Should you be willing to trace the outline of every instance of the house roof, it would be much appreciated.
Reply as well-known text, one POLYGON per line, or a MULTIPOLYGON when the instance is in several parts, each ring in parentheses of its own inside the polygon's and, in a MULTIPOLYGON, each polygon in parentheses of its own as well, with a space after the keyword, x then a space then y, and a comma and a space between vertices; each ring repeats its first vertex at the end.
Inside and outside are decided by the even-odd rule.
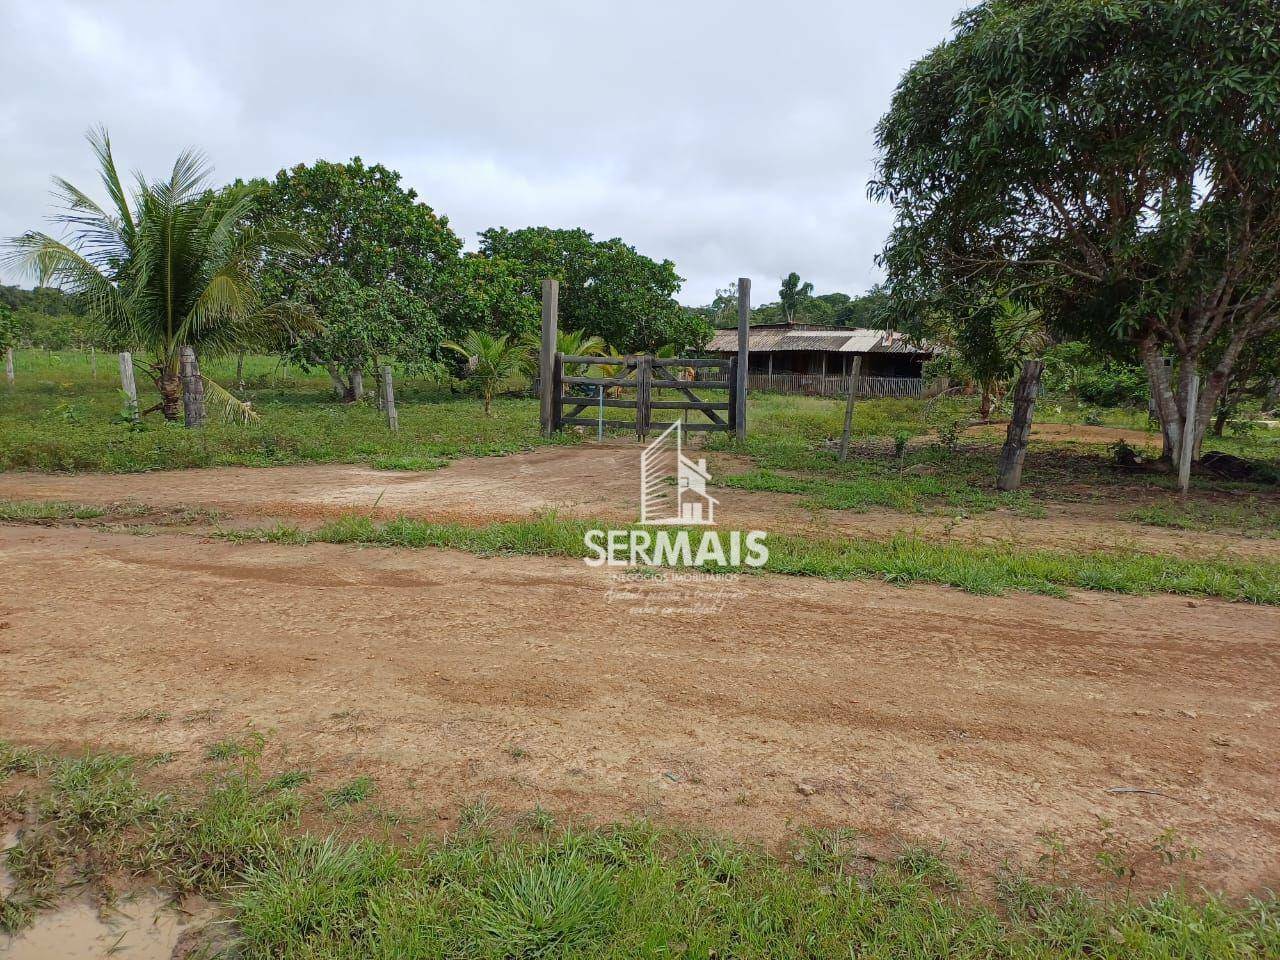
MULTIPOLYGON (((756 325, 749 329, 749 348, 751 352, 774 352, 811 350, 840 353, 932 354, 936 351, 931 345, 909 340, 903 335, 872 329, 793 324, 756 325)), ((732 353, 737 351, 737 329, 717 330, 707 348, 709 352, 732 353)))

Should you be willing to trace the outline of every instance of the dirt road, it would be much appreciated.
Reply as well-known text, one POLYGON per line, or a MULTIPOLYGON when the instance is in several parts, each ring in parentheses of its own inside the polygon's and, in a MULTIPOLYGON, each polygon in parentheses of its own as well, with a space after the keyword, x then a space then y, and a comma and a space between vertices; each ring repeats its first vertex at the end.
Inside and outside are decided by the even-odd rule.
MULTIPOLYGON (((146 537, 85 529, 0 526, 0 737, 61 747, 176 752, 175 775, 196 771, 207 745, 253 727, 271 733, 273 767, 313 767, 326 787, 363 772, 377 779, 383 804, 452 817, 460 802, 483 796, 509 808, 545 807, 602 818, 643 813, 771 839, 799 823, 844 824, 866 831, 873 849, 891 849, 897 836, 947 841, 981 870, 1007 857, 1033 862, 1040 830, 1058 831, 1081 872, 1097 846, 1099 815, 1144 848, 1167 827, 1203 850, 1194 878, 1238 892, 1280 885, 1280 683, 1280 609, 1164 597, 980 598, 945 589, 749 576, 721 611, 648 615, 608 577, 577 562, 527 557, 484 559, 452 552, 230 544, 175 532, 146 537), (1108 793, 1112 788, 1140 788, 1160 793, 1108 793)), ((233 493, 210 472, 191 471, 173 495, 185 503, 201 488, 217 503, 233 493)), ((158 488, 153 476, 115 478, 118 498, 158 488)), ((289 471, 243 471, 287 498, 289 471)), ((70 478, 58 495, 79 499, 95 478, 70 478)), ((8 476, 1 496, 23 480, 8 476)))
MULTIPOLYGON (((639 447, 632 443, 548 448, 513 456, 463 459, 431 472, 382 471, 356 465, 317 465, 269 468, 219 468, 117 475, 0 473, 0 498, 44 498, 98 504, 127 500, 160 507, 206 507, 241 516, 284 518, 306 523, 356 510, 390 517, 399 514, 421 518, 479 522, 524 517, 551 510, 567 515, 631 522, 637 519, 639 447)), ((735 527, 811 531, 887 538, 899 534, 1050 549, 1127 548, 1185 556, 1280 558, 1280 540, 1167 529, 1117 520, 1117 515, 1137 505, 1132 500, 1110 503, 1051 503, 1045 518, 1027 518, 1003 510, 959 516, 914 514, 876 508, 862 512, 815 509, 799 496, 716 487, 720 516, 735 527)), ((745 472, 750 465, 739 457, 711 456, 715 477, 745 472)))

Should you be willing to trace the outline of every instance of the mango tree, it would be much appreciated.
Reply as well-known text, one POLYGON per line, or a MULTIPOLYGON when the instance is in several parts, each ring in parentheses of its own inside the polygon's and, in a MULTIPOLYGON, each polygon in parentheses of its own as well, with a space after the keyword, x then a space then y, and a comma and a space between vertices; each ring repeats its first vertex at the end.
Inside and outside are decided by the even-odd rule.
POLYGON ((993 289, 1041 309, 1047 323, 1062 335, 1087 339, 1107 352, 1136 351, 1144 364, 1163 427, 1165 456, 1177 460, 1185 421, 1190 417, 1195 449, 1244 347, 1280 324, 1280 45, 1280 7, 1270 0, 991 0, 959 15, 955 34, 907 70, 877 131, 880 159, 871 194, 892 203, 897 218, 882 258, 892 287, 904 301, 962 303, 977 289, 993 289), (1203 380, 1196 409, 1188 409, 1192 379, 1203 380))

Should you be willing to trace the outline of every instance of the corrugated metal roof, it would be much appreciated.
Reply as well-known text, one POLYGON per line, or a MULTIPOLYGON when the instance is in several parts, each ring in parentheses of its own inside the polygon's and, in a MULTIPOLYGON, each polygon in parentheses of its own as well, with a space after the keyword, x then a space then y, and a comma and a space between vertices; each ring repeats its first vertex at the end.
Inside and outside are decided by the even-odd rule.
MULTIPOLYGON (((805 327, 780 326, 752 327, 749 333, 749 348, 751 352, 771 352, 809 350, 845 353, 882 353, 915 354, 936 352, 931 346, 912 342, 902 334, 893 334, 891 341, 885 343, 889 335, 885 331, 859 328, 805 327)), ((717 330, 707 348, 709 352, 732 353, 737 349, 737 329, 717 330)))

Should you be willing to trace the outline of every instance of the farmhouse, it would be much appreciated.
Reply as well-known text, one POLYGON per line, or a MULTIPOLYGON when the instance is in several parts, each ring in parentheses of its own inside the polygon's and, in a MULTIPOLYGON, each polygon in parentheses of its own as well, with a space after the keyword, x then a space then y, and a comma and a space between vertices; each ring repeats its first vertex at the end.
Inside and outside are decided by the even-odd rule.
MULTIPOLYGON (((756 325, 749 328, 749 389, 843 397, 848 391, 848 377, 855 357, 861 358, 859 393, 864 396, 920 396, 923 390, 922 366, 937 351, 932 346, 912 341, 901 334, 871 329, 785 323, 756 325)), ((706 350, 725 358, 737 354, 737 329, 718 330, 706 350)))

